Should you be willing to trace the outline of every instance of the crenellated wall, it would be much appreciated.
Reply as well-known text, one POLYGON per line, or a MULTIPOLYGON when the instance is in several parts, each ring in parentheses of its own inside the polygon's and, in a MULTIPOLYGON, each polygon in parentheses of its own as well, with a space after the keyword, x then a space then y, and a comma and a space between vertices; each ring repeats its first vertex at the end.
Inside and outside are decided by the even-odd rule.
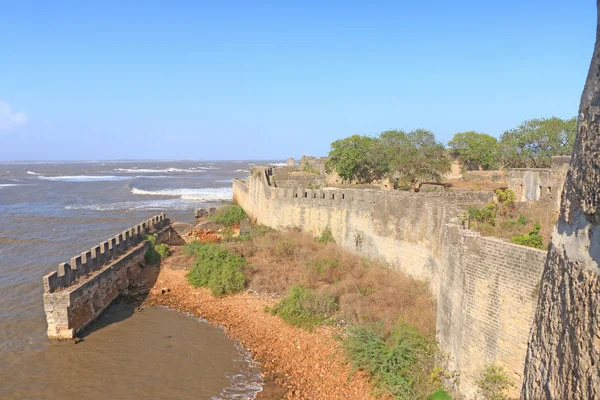
POLYGON ((43 297, 48 326, 48 338, 53 339, 65 339, 72 338, 98 317, 140 271, 139 265, 150 245, 148 241, 143 240, 143 234, 157 233, 157 244, 168 241, 171 234, 170 220, 163 213, 131 228, 70 259, 68 263, 60 263, 57 270, 43 276, 44 292, 43 297))
POLYGON ((337 243, 343 247, 369 257, 377 257, 387 261, 392 268, 398 269, 416 278, 429 280, 432 294, 437 298, 437 328, 439 341, 444 350, 451 354, 455 367, 461 371, 460 390, 468 396, 474 395, 476 377, 487 364, 501 364, 511 371, 516 382, 520 383, 527 341, 537 297, 537 286, 540 279, 546 252, 513 244, 497 238, 483 237, 475 232, 463 228, 459 218, 470 205, 482 205, 492 201, 493 192, 467 191, 415 193, 395 191, 348 189, 282 189, 269 186, 270 168, 262 168, 260 173, 249 177, 246 181, 235 180, 233 186, 234 201, 244 208, 253 221, 275 228, 297 227, 316 236, 329 226, 337 243))

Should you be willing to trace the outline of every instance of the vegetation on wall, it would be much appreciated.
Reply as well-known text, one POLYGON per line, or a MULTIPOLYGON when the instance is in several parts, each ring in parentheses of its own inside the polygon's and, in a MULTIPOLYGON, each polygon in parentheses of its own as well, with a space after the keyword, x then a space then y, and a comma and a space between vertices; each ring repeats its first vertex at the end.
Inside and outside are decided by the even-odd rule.
POLYGON ((532 229, 529 233, 516 236, 512 237, 512 242, 518 244, 526 246, 540 249, 544 249, 544 244, 542 236, 539 234, 541 227, 540 223, 536 222, 532 229))
POLYGON ((156 244, 157 236, 156 234, 143 234, 143 240, 148 240, 151 244, 149 249, 146 252, 144 258, 147 263, 152 264, 158 263, 162 259, 168 257, 169 253, 169 245, 165 243, 160 244, 156 244))

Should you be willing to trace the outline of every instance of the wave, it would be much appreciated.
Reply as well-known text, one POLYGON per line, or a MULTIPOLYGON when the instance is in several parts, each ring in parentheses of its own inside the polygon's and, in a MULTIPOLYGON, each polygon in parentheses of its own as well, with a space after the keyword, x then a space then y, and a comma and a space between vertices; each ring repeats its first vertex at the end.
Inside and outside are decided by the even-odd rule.
POLYGON ((193 173, 202 172, 204 171, 201 169, 210 169, 208 168, 204 168, 200 169, 182 169, 178 168, 156 169, 147 169, 125 168, 118 168, 114 170, 116 171, 128 173, 161 173, 168 172, 166 173, 179 172, 189 172, 193 173))
POLYGON ((222 187, 220 188, 211 188, 193 189, 189 188, 175 189, 168 189, 152 191, 135 188, 131 188, 131 193, 139 195, 168 196, 179 197, 183 199, 190 200, 210 201, 229 200, 232 198, 232 187, 222 187))
POLYGON ((243 172, 247 173, 251 172, 248 170, 242 169, 238 169, 234 172, 243 172))
POLYGON ((30 175, 39 175, 38 173, 31 171, 27 171, 26 173, 30 175))
POLYGON ((128 180, 134 178, 130 176, 123 176, 101 175, 96 176, 90 175, 77 175, 75 176, 38 176, 38 179, 54 181, 80 182, 110 181, 128 180))
POLYGON ((287 166, 287 163, 280 162, 282 163, 271 163, 268 165, 275 166, 287 166))
POLYGON ((64 206, 65 209, 70 210, 112 211, 126 211, 147 210, 166 211, 170 210, 183 211, 188 211, 194 209, 194 207, 200 204, 210 204, 216 206, 222 203, 222 201, 202 202, 191 200, 185 200, 181 198, 170 198, 172 199, 124 201, 115 203, 82 205, 70 205, 64 206))
POLYGON ((21 184, 0 184, 0 188, 5 187, 24 186, 21 184))

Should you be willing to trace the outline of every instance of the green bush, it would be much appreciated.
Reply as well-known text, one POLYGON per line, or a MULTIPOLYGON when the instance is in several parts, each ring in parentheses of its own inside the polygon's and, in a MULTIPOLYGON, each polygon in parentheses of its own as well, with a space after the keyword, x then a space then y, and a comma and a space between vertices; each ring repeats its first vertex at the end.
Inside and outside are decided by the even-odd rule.
POLYGON ((199 241, 195 240, 190 242, 183 245, 184 254, 188 256, 197 256, 201 250, 201 249, 204 245, 199 241))
POLYGON ((319 243, 324 243, 322 244, 331 243, 335 243, 335 240, 332 233, 330 228, 326 227, 322 232, 320 236, 315 239, 319 243))
POLYGON ((288 295, 277 303, 270 311, 272 315, 278 315, 285 321, 295 326, 310 330, 316 326, 323 324, 329 320, 331 316, 337 309, 337 304, 334 298, 328 294, 317 294, 309 289, 299 286, 292 286, 289 291, 288 295))
POLYGON ((479 392, 485 400, 507 400, 508 398, 507 391, 515 385, 508 373, 502 366, 494 365, 488 365, 482 372, 476 382, 479 392))
POLYGON ((158 253, 161 259, 164 259, 168 257, 169 253, 169 245, 165 243, 161 243, 163 244, 156 245, 154 246, 154 250, 158 253))
POLYGON ((347 338, 342 342, 342 347, 353 370, 362 369, 367 371, 373 376, 376 394, 388 393, 397 399, 409 400, 416 399, 425 399, 434 392, 443 388, 442 378, 446 375, 443 369, 436 362, 436 358, 440 353, 434 338, 425 337, 412 327, 402 324, 398 325, 392 333, 385 338, 382 333, 381 323, 377 323, 366 326, 351 326, 347 338))
POLYGON ((237 292, 245 289, 246 285, 246 280, 242 271, 246 264, 246 260, 221 247, 218 244, 210 243, 199 245, 195 244, 191 247, 187 247, 186 251, 193 252, 197 257, 192 268, 186 277, 191 284, 196 287, 208 287, 211 291, 213 295, 217 297, 237 292))
POLYGON ((220 208, 217 211, 210 219, 214 222, 221 224, 227 227, 230 227, 242 220, 248 218, 243 208, 237 205, 228 205, 220 208))
POLYGON ((544 248, 543 238, 539 233, 541 226, 538 221, 534 225, 532 230, 527 234, 520 235, 512 237, 512 242, 518 244, 526 246, 540 249, 544 248))
POLYGON ((491 203, 486 206, 481 208, 475 207, 470 207, 468 210, 468 217, 470 220, 489 224, 493 226, 495 225, 496 207, 495 203, 491 203))
POLYGON ((168 244, 160 244, 156 245, 157 235, 155 234, 143 234, 143 240, 147 240, 151 243, 150 247, 146 252, 144 257, 146 262, 150 264, 158 263, 162 259, 168 257, 169 253, 169 248, 168 244))

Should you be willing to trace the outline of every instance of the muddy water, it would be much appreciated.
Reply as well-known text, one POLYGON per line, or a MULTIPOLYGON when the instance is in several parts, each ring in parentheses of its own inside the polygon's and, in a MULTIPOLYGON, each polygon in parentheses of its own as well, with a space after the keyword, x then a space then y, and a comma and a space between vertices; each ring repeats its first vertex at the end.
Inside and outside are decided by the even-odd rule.
POLYGON ((227 340, 219 330, 185 316, 158 310, 149 310, 136 314, 111 309, 105 318, 117 318, 111 323, 101 322, 77 345, 48 343, 42 299, 42 276, 56 269, 59 263, 160 212, 177 221, 192 222, 194 208, 214 206, 231 199, 231 181, 234 176, 247 176, 251 165, 262 162, 233 161, 197 162, 189 161, 50 163, 0 163, 0 399, 36 398, 41 399, 102 398, 121 399, 170 399, 251 398, 255 390, 256 370, 249 366, 243 351, 227 340), (240 387, 245 387, 244 396, 232 388, 232 380, 240 387))
POLYGON ((227 338, 221 329, 198 319, 161 308, 145 308, 140 312, 135 312, 132 306, 120 303, 111 307, 78 343, 68 342, 51 343, 46 350, 29 356, 14 365, 7 375, 0 377, 0 392, 4 398, 13 399, 250 399, 260 388, 262 383, 258 368, 251 363, 249 354, 243 350, 239 344, 227 338))

